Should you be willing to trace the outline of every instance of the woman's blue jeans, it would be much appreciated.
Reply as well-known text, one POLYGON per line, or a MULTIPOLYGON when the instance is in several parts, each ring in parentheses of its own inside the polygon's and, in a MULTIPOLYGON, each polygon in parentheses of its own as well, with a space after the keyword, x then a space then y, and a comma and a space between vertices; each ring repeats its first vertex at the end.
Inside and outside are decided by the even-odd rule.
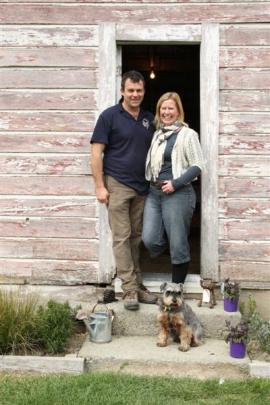
POLYGON ((171 264, 178 264, 190 261, 190 251, 188 239, 189 235, 192 216, 196 205, 196 195, 192 185, 188 185, 170 194, 163 193, 162 190, 150 185, 150 191, 147 197, 144 210, 142 240, 149 251, 152 258, 161 255, 169 245, 171 264))

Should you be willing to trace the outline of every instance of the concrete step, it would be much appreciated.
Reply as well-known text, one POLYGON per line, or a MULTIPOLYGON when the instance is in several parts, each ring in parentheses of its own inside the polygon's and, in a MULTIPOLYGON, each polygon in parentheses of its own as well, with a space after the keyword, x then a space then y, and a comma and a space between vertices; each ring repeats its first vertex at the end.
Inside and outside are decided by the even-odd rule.
MULTIPOLYGON (((113 321, 113 334, 121 336, 157 336, 158 332, 158 327, 157 316, 159 312, 159 308, 158 305, 154 305, 140 304, 140 309, 137 311, 129 311, 124 309, 122 300, 108 304, 109 308, 113 309, 115 313, 115 317, 113 321)), ((236 323, 240 320, 241 316, 240 312, 231 313, 223 311, 223 301, 218 301, 216 306, 212 309, 211 309, 206 306, 198 307, 197 304, 198 300, 185 300, 191 307, 197 315, 203 327, 205 337, 210 338, 224 339, 225 323, 225 319, 231 320, 231 321, 236 323)))
MULTIPOLYGON (((160 293, 160 285, 164 282, 171 282, 171 273, 143 273, 143 283, 151 292, 160 293)), ((184 286, 184 294, 198 294, 200 295, 204 292, 200 284, 201 277, 197 274, 188 274, 185 281, 184 286)), ((122 292, 121 284, 122 285, 120 278, 116 278, 113 283, 115 288, 116 293, 122 292)))
POLYGON ((87 338, 78 356, 86 358, 86 370, 90 372, 93 371, 111 371, 128 373, 142 375, 162 375, 178 377, 191 377, 204 379, 211 378, 231 379, 236 378, 246 378, 249 374, 249 360, 247 357, 243 359, 234 359, 229 356, 229 347, 224 341, 213 339, 207 339, 205 343, 199 347, 192 348, 187 352, 179 352, 177 343, 169 342, 168 346, 161 348, 156 346, 156 337, 150 336, 113 336, 112 342, 103 344, 90 342, 87 338))

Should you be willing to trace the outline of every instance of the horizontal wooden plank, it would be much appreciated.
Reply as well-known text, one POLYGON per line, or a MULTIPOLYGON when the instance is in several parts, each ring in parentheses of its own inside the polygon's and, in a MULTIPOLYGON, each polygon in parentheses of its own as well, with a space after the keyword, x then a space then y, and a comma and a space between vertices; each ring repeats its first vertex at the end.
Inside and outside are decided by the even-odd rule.
POLYGON ((266 262, 270 262, 270 242, 252 241, 247 242, 245 241, 227 241, 221 240, 223 241, 219 241, 219 249, 220 261, 244 261, 251 262, 255 261, 266 262))
POLYGON ((270 5, 265 3, 255 4, 235 3, 232 8, 232 4, 198 4, 195 6, 192 4, 180 4, 162 5, 162 13, 156 5, 112 4, 97 5, 89 4, 32 4, 10 4, 0 5, 0 22, 7 24, 19 24, 23 23, 30 24, 93 24, 105 21, 113 21, 124 22, 128 21, 137 22, 141 24, 150 22, 159 23, 165 23, 169 22, 173 24, 188 23, 198 23, 202 21, 215 22, 269 22, 270 5))
POLYGON ((269 58, 270 51, 270 47, 253 47, 255 46, 247 47, 242 47, 236 46, 238 47, 222 47, 220 50, 220 67, 253 67, 260 68, 258 67, 266 68, 270 68, 270 56, 269 58))
POLYGON ((0 174, 40 174, 57 175, 61 174, 70 175, 90 174, 89 155, 63 155, 55 154, 41 155, 33 154, 35 155, 28 154, 27 156, 19 154, 20 155, 0 155, 0 174))
POLYGON ((0 49, 0 66, 6 67, 10 66, 23 67, 77 67, 96 68, 98 65, 98 56, 96 48, 54 47, 50 46, 50 47, 23 48, 13 47, 4 47, 0 49))
POLYGON ((93 110, 97 109, 97 90, 75 90, 77 89, 69 90, 50 90, 52 91, 44 90, 17 90, 0 90, 0 110, 93 110))
POLYGON ((4 259, 3 261, 0 257, 0 285, 5 284, 25 284, 29 283, 32 275, 32 270, 26 266, 20 266, 21 262, 16 262, 9 266, 10 259, 8 260, 4 259))
POLYGON ((257 23, 255 24, 245 24, 223 25, 220 26, 220 41, 221 45, 256 45, 260 46, 265 45, 270 45, 269 27, 265 24, 261 24, 257 23))
POLYGON ((265 219, 219 219, 219 238, 227 240, 236 240, 253 241, 258 240, 265 241, 270 240, 270 221, 265 221, 265 219))
POLYGON ((87 262, 78 262, 74 261, 69 263, 69 264, 65 262, 56 264, 48 262, 48 264, 44 263, 39 269, 37 265, 33 269, 30 284, 47 285, 81 285, 94 283, 96 285, 99 281, 99 266, 98 262, 89 261, 87 262))
MULTIPOLYGON (((60 286, 52 285, 48 286, 44 285, 35 285, 15 286, 9 285, 9 290, 16 292, 20 291, 24 294, 34 294, 40 297, 41 301, 46 302, 52 297, 56 300, 60 302, 64 302, 68 301, 76 305, 82 302, 91 302, 93 295, 97 293, 97 287, 92 285, 64 286, 60 286)), ((0 287, 1 291, 6 290, 5 286, 0 287)))
POLYGON ((220 271, 221 279, 224 279, 228 277, 232 280, 238 281, 269 282, 270 280, 270 263, 257 262, 237 261, 227 261, 225 262, 220 262, 220 271))
POLYGON ((97 88, 97 82, 96 71, 92 69, 81 68, 74 69, 70 68, 50 68, 46 69, 36 68, 1 68, 1 79, 0 86, 2 89, 7 88, 75 88, 79 89, 82 88, 97 88))
MULTIPOLYGON (((83 4, 92 3, 102 3, 131 3, 138 4, 157 3, 157 0, 103 0, 54 0, 54 3, 85 3, 83 4)), ((166 0, 166 3, 174 3, 178 5, 181 3, 222 3, 231 3, 235 4, 235 0, 166 0)), ((241 0, 242 3, 248 3, 252 2, 252 0, 241 0)), ((18 0, 8 0, 9 3, 18 3, 18 0)), ((24 3, 31 3, 34 1, 32 0, 23 0, 24 3)), ((42 3, 48 3, 48 0, 40 0, 37 2, 42 3)), ((268 1, 266 0, 256 0, 258 3, 268 1)))
POLYGON ((26 195, 37 196, 42 195, 61 196, 66 195, 64 196, 94 195, 94 186, 92 176, 32 176, 29 175, 25 176, 0 176, 1 190, 1 195, 26 195))
POLYGON ((223 155, 219 157, 219 175, 226 176, 238 176, 242 177, 259 176, 269 176, 269 184, 270 182, 270 155, 266 156, 239 156, 223 155))
POLYGON ((256 217, 269 219, 270 215, 270 204, 269 199, 263 199, 253 198, 255 199, 247 198, 219 198, 219 217, 242 218, 252 218, 256 217))
POLYGON ((18 112, 12 111, 0 111, 0 130, 7 131, 55 131, 65 132, 74 131, 84 131, 89 132, 93 129, 95 117, 94 112, 86 112, 60 111, 56 112, 46 111, 22 111, 18 112))
POLYGON ((220 92, 220 111, 256 111, 261 112, 270 110, 270 90, 262 90, 258 91, 250 90, 224 90, 220 92))
POLYGON ((30 196, 29 198, 23 197, 16 197, 12 198, 8 197, 0 197, 0 216, 16 216, 31 217, 35 216, 48 217, 81 217, 79 218, 87 217, 93 218, 98 216, 98 207, 96 197, 88 197, 70 198, 66 197, 62 198, 34 197, 30 196))
POLYGON ((220 135, 219 152, 221 154, 234 154, 241 155, 239 154, 270 155, 270 134, 264 135, 258 134, 252 135, 236 134, 232 135, 222 134, 220 135))
POLYGON ((65 132, 61 133, 49 132, 36 133, 28 132, 1 132, 0 141, 0 153, 7 152, 13 152, 11 153, 21 152, 32 153, 30 152, 41 153, 81 153, 89 151, 90 134, 86 132, 65 132))
POLYGON ((252 291, 256 290, 261 291, 269 290, 270 288, 270 282, 266 282, 260 281, 257 282, 253 280, 251 281, 241 281, 241 286, 242 290, 247 290, 252 291))
POLYGON ((232 68, 220 68, 220 89, 240 89, 238 90, 247 89, 252 89, 256 90, 263 89, 261 90, 270 89, 270 69, 266 69, 262 68, 260 69, 242 68, 243 69, 238 68, 230 69, 232 68))
POLYGON ((13 238, 7 239, 2 238, 0 241, 0 258, 41 259, 59 259, 68 260, 93 261, 98 260, 98 241, 94 239, 93 240, 61 238, 41 239, 23 239, 21 238, 17 239, 13 238))
POLYGON ((70 46, 98 46, 98 25, 74 26, 75 25, 66 26, 56 26, 34 25, 26 23, 26 25, 2 25, 0 33, 0 46, 12 46, 16 47, 23 46, 55 46, 59 47, 70 46))
POLYGON ((172 24, 166 25, 159 24, 158 26, 141 24, 138 31, 138 24, 134 23, 133 24, 129 23, 130 24, 116 24, 116 37, 117 41, 123 42, 130 41, 143 41, 143 42, 147 41, 151 42, 156 41, 158 35, 159 41, 178 42, 201 42, 201 26, 197 24, 181 25, 177 24, 177 25, 172 24))
POLYGON ((264 113, 228 112, 220 112, 220 132, 230 134, 235 133, 256 134, 270 134, 270 113, 264 113))
POLYGON ((0 259, 0 284, 8 283, 17 284, 35 284, 58 285, 80 285, 98 282, 98 262, 92 261, 80 261, 48 260, 40 260, 0 259))
POLYGON ((270 184, 269 177, 262 178, 254 177, 245 178, 237 177, 234 178, 230 177, 219 177, 219 193, 220 197, 227 197, 231 198, 236 197, 237 199, 240 195, 242 197, 263 198, 270 198, 270 184))
POLYGON ((53 238, 66 238, 89 239, 98 238, 98 219, 80 218, 36 218, 30 217, 22 218, 12 217, 6 218, 0 217, 0 237, 11 237, 15 238, 19 237, 53 238))

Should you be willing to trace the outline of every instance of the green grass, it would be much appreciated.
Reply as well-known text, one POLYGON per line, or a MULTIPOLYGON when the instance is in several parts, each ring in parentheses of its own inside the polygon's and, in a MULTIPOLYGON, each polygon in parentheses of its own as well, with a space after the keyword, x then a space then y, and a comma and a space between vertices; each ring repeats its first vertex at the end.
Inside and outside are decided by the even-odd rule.
POLYGON ((19 352, 24 353, 35 348, 37 346, 35 332, 37 323, 36 310, 38 300, 36 296, 30 294, 26 296, 20 293, 11 291, 0 291, 0 353, 3 354, 10 352, 17 354, 19 352))
POLYGON ((39 321, 38 328, 39 328, 38 333, 41 341, 41 345, 44 346, 46 353, 60 353, 64 351, 67 344, 68 339, 71 337, 73 330, 72 310, 67 302, 63 304, 52 300, 48 300, 47 307, 39 306, 37 313, 39 321))
POLYGON ((0 354, 27 354, 32 352, 41 350, 46 353, 60 353, 65 350, 67 343, 73 332, 74 320, 74 315, 72 310, 68 303, 61 303, 51 300, 44 306, 38 305, 38 296, 29 294, 27 296, 20 291, 0 291, 0 354))
POLYGON ((181 379, 154 377, 140 377, 121 374, 95 373, 76 376, 55 375, 51 376, 24 376, 4 375, 0 376, 0 405, 83 405, 87 404, 100 405, 164 405, 179 404, 210 405, 214 404, 235 405, 261 405, 270 403, 270 380, 256 379, 250 379, 238 381, 225 381, 221 386, 217 380, 209 380, 205 381, 190 379, 181 379))

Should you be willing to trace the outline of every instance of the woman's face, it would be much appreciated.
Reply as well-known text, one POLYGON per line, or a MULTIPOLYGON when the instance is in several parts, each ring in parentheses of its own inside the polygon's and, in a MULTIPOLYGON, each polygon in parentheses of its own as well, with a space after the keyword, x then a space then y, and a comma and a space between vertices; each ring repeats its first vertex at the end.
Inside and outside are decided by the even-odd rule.
POLYGON ((160 107, 160 120, 162 124, 166 125, 170 125, 174 123, 179 118, 179 114, 175 101, 171 99, 170 99, 163 102, 160 107))

